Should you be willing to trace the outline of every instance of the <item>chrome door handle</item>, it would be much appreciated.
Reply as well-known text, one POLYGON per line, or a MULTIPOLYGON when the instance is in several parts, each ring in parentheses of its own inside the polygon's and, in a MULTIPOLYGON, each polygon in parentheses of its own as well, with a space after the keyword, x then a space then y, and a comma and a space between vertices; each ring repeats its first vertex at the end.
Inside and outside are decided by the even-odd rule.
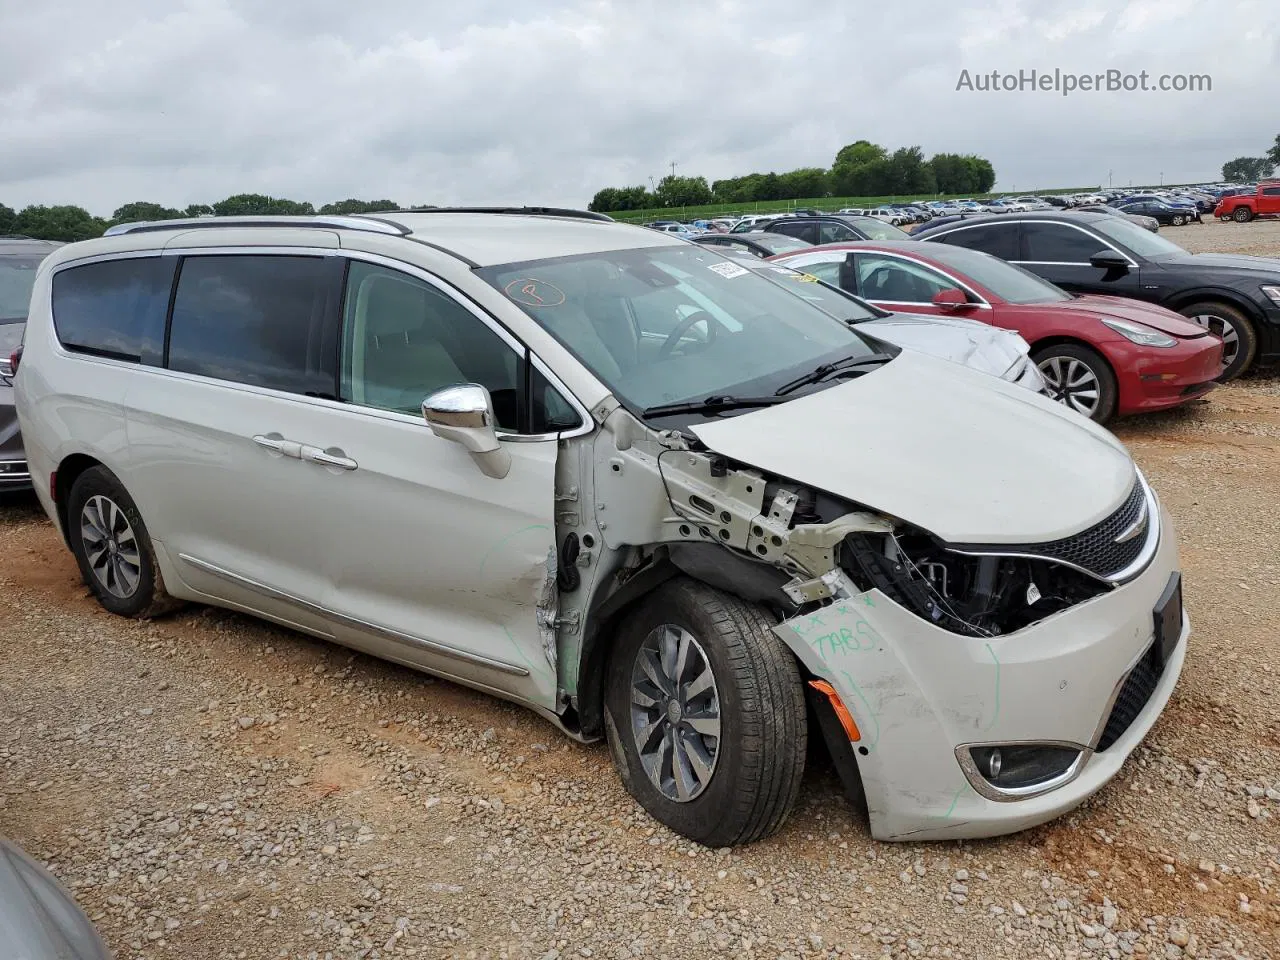
POLYGON ((301 459, 302 444, 284 438, 279 434, 274 432, 266 435, 256 435, 252 437, 253 442, 270 451, 294 459, 301 459))
POLYGON ((358 464, 355 460, 342 455, 340 451, 333 453, 311 446, 303 446, 302 451, 302 459, 326 467, 332 467, 352 472, 358 468, 358 464))

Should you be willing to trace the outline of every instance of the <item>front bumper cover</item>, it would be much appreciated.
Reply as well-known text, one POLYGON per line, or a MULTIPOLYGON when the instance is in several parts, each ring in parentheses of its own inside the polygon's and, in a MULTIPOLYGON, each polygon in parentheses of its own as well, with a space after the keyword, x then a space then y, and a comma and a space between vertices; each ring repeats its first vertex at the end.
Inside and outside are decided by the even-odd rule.
POLYGON ((1190 626, 1184 615, 1182 634, 1146 704, 1119 739, 1102 752, 1094 752, 1121 681, 1153 644, 1153 611, 1179 561, 1171 520, 1161 509, 1161 541, 1147 569, 1121 587, 1011 634, 990 639, 960 636, 933 626, 874 590, 789 620, 775 628, 813 674, 832 684, 857 724, 861 739, 854 744, 874 837, 882 840, 974 838, 1006 834, 1048 821, 1082 803, 1112 778, 1161 713, 1181 672, 1190 626), (1066 743, 1081 747, 1082 761, 1055 788, 1026 798, 994 800, 975 790, 957 758, 958 746, 1019 742, 1066 743))

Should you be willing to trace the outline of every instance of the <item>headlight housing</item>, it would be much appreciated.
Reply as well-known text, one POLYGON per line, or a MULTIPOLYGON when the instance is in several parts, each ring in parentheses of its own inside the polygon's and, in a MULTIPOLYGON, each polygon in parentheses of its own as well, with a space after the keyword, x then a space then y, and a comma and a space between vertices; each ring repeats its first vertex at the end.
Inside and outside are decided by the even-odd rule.
POLYGON ((1280 285, 1264 285, 1260 288, 1265 296, 1278 306, 1280 306, 1280 285))
POLYGON ((1154 329, 1140 324, 1114 318, 1102 318, 1102 323, 1112 330, 1135 344, 1154 347, 1167 348, 1175 346, 1178 342, 1175 338, 1154 329))

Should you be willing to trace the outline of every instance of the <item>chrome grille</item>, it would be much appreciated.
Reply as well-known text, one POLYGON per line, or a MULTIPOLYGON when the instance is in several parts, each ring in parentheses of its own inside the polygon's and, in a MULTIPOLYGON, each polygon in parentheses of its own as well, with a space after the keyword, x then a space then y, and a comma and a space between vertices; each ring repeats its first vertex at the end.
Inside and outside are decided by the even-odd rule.
POLYGON ((1120 507, 1100 522, 1080 533, 1052 541, 1023 544, 979 545, 952 545, 952 549, 965 553, 1030 556, 1063 563, 1077 568, 1103 579, 1110 579, 1138 560, 1154 531, 1157 519, 1151 515, 1155 502, 1148 502, 1147 488, 1136 477, 1132 490, 1120 507), (1145 524, 1134 532, 1135 525, 1145 520, 1145 524), (1134 531, 1132 535, 1120 540, 1129 531, 1134 531))

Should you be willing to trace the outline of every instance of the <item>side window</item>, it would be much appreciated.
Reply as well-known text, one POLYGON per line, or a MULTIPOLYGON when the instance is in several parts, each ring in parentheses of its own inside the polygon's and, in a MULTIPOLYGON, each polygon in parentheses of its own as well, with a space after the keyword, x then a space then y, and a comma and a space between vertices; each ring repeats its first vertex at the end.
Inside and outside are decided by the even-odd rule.
POLYGON ((838 222, 829 222, 821 223, 819 233, 819 244, 861 239, 850 227, 838 222))
POLYGON ((111 260, 64 269, 54 275, 52 283, 52 307, 55 330, 62 345, 69 350, 158 365, 162 362, 165 320, 174 271, 178 261, 176 257, 148 257, 111 260))
POLYGON ((1000 224, 988 226, 957 229, 939 238, 941 242, 987 253, 1005 260, 1018 260, 1018 224, 1000 224))
POLYGON ((1262 196, 1280 197, 1280 187, 1267 187, 1262 190, 1262 196))
POLYGON ((518 429, 523 357, 460 303, 428 283, 398 271, 360 261, 350 261, 343 314, 343 338, 340 398, 364 406, 418 415, 423 400, 436 390, 459 383, 475 383, 485 386, 492 396, 498 427, 512 432, 518 429))
POLYGON ((805 222, 787 222, 773 225, 769 228, 770 232, 778 233, 798 238, 812 244, 816 243, 817 235, 816 224, 805 222))
POLYGON ((930 269, 908 261, 871 254, 858 254, 855 259, 859 288, 858 293, 866 299, 896 302, 919 303, 929 303, 938 292, 947 289, 959 289, 956 285, 943 276, 930 269))
POLYGON ((1063 224, 1027 222, 1022 225, 1023 246, 1024 254, 1021 259, 1032 262, 1051 262, 1087 264, 1092 256, 1106 248, 1106 244, 1091 234, 1077 228, 1063 224))
POLYGON ((180 269, 169 334, 167 362, 169 369, 299 394, 333 398, 335 392, 337 348, 336 297, 340 263, 334 258, 297 256, 213 255, 185 257, 180 269))
POLYGON ((582 422, 581 417, 558 390, 550 384, 544 375, 535 367, 531 365, 530 384, 531 401, 530 406, 530 433, 539 434, 570 430, 580 426, 582 422))
POLYGON ((840 288, 840 275, 843 258, 804 263, 806 264, 796 264, 791 268, 814 277, 834 287, 840 288))

